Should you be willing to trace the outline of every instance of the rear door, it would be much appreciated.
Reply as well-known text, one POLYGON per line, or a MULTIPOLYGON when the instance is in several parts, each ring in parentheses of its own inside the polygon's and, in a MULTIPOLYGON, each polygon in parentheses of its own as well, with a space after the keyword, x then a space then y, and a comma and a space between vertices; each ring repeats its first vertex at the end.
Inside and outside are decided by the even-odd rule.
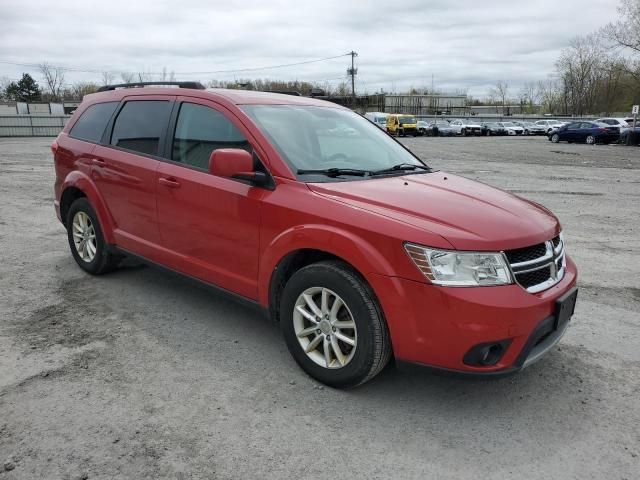
POLYGON ((209 173, 208 165, 211 153, 218 148, 242 148, 253 153, 255 144, 249 143, 248 132, 230 112, 214 103, 203 99, 184 97, 179 99, 171 123, 166 162, 161 163, 156 174, 158 219, 163 245, 167 252, 166 262, 175 269, 249 298, 257 299, 257 287, 261 200, 269 191, 242 181, 215 176, 209 173))
POLYGON ((157 252, 160 242, 156 211, 156 173, 164 147, 166 132, 175 97, 169 96, 150 95, 125 97, 103 138, 103 144, 97 146, 93 153, 93 178, 105 202, 114 222, 114 236, 118 245, 134 253, 153 259, 157 259, 157 252))

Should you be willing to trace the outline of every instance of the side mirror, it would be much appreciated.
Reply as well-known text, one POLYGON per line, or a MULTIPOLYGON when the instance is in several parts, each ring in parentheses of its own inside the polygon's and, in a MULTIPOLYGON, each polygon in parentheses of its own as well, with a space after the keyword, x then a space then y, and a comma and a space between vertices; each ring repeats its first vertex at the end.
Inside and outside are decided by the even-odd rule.
POLYGON ((218 149, 212 152, 209 161, 209 172, 214 175, 229 178, 244 180, 256 185, 266 185, 269 181, 268 176, 263 172, 258 172, 254 170, 254 164, 252 154, 242 149, 231 149, 218 149))

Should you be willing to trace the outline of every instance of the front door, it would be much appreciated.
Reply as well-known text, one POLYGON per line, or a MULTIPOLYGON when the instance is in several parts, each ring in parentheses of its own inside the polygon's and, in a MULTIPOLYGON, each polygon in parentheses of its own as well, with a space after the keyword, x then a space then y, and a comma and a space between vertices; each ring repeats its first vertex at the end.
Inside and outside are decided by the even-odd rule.
POLYGON ((162 162, 157 171, 157 212, 163 246, 168 252, 170 266, 184 273, 252 299, 257 299, 257 283, 261 200, 268 191, 237 180, 215 176, 208 172, 210 153, 219 148, 240 148, 252 151, 252 147, 241 131, 238 121, 216 104, 203 100, 183 98, 176 109, 170 133, 172 140, 167 156, 170 161, 162 162))

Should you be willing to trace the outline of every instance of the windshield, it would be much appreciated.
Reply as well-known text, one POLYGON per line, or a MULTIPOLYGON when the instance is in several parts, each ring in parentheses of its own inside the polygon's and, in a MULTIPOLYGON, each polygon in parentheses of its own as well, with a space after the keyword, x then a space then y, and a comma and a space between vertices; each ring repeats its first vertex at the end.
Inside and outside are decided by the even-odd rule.
POLYGON ((375 122, 382 125, 386 125, 386 117, 376 117, 375 122))
MULTIPOLYGON (((241 108, 249 115, 277 149, 293 170, 344 169, 354 169, 372 171, 386 169, 398 164, 425 165, 384 132, 352 111, 334 108, 310 106, 276 105, 246 105, 241 108)), ((311 176, 323 181, 336 181, 336 178, 327 178, 315 173, 301 175, 305 177, 311 176)), ((348 180, 358 180, 364 177, 347 177, 348 180)))
POLYGON ((504 122, 501 124, 505 127, 515 127, 516 125, 511 122, 504 122))
POLYGON ((401 117, 400 116, 399 121, 401 125, 408 124, 416 124, 416 118, 414 117, 401 117))
POLYGON ((450 124, 448 122, 440 121, 438 123, 437 121, 437 126, 440 127, 450 127, 450 124))

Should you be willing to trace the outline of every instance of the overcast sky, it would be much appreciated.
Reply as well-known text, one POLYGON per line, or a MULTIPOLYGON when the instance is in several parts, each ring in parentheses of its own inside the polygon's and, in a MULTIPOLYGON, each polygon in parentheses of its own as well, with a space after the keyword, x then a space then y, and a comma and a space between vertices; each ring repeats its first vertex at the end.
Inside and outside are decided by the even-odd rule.
MULTIPOLYGON (((293 79, 337 83, 346 76, 349 57, 289 67, 246 72, 196 73, 271 66, 335 56, 355 50, 358 54, 358 92, 390 91, 431 85, 433 75, 436 88, 447 91, 462 89, 475 96, 482 96, 499 80, 507 80, 514 92, 525 82, 543 79, 553 73, 554 63, 561 49, 575 36, 591 33, 616 17, 618 0, 430 0, 372 1, 324 0, 315 2, 279 0, 185 0, 169 3, 158 0, 99 1, 37 0, 0 0, 0 62, 33 63, 46 62, 89 72, 67 71, 66 82, 101 81, 100 71, 162 72, 163 67, 175 71, 178 79, 207 81, 212 79, 229 80, 245 78, 293 79)), ((38 81, 41 77, 34 68, 0 63, 0 76, 16 80, 24 70, 32 73, 38 81)))

